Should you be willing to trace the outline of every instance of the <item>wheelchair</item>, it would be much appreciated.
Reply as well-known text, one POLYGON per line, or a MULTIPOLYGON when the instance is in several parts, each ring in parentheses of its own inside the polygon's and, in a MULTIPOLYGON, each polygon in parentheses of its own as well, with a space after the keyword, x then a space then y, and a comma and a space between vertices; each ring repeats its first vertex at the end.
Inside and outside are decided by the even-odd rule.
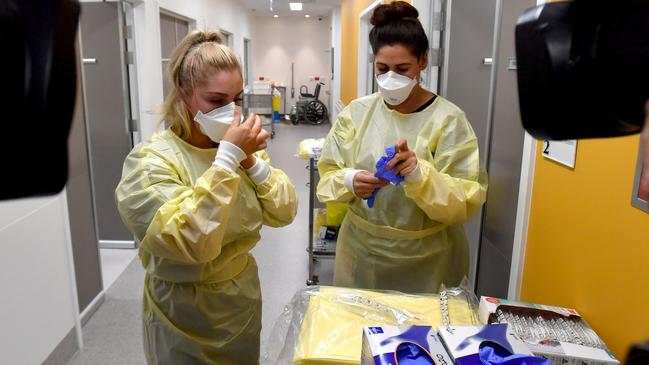
POLYGON ((303 121, 316 125, 321 124, 328 120, 328 112, 324 103, 319 100, 319 96, 321 87, 325 83, 318 82, 315 87, 314 94, 308 94, 308 88, 305 84, 300 87, 300 95, 298 100, 291 110, 290 117, 292 124, 296 125, 303 121))

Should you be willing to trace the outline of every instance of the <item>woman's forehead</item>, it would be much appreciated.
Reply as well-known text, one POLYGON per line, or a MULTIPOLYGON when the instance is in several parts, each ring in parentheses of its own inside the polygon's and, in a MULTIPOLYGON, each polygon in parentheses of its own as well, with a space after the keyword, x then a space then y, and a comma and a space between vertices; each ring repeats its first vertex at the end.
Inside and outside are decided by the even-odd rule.
POLYGON ((237 70, 219 70, 208 75, 202 87, 203 91, 210 93, 230 95, 241 91, 243 82, 241 76, 237 70))
POLYGON ((385 63, 386 62, 393 63, 395 62, 400 63, 404 63, 404 60, 407 60, 407 62, 416 61, 417 57, 413 55, 409 48, 403 45, 399 44, 395 44, 391 45, 387 45, 380 47, 375 56, 375 59, 380 60, 385 63))

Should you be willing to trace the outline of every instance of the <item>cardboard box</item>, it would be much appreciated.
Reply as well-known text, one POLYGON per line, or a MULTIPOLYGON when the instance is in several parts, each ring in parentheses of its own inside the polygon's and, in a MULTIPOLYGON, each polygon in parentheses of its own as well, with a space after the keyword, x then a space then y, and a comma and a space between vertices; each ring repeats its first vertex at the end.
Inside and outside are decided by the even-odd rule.
MULTIPOLYGON (((580 345, 566 342, 545 340, 539 342, 533 343, 529 341, 524 341, 532 353, 538 356, 548 359, 557 365, 616 365, 620 363, 607 349, 580 345)), ((478 312, 480 321, 484 323, 494 323, 499 321, 496 317, 496 312, 499 308, 509 311, 517 311, 520 313, 531 313, 535 315, 539 315, 556 314, 565 318, 583 321, 584 326, 590 331, 593 336, 597 336, 596 334, 575 309, 513 301, 483 296, 481 298, 478 312)), ((602 339, 598 340, 603 344, 602 339)))
POLYGON ((456 326, 440 327, 437 334, 445 346, 448 353, 456 365, 484 365, 479 356, 480 345, 485 342, 494 343, 514 354, 532 355, 532 353, 524 343, 509 329, 507 324, 492 324, 494 325, 472 326, 456 326))
POLYGON ((403 346, 408 346, 416 352, 421 351, 419 356, 435 360, 430 364, 447 365, 452 365, 452 362, 444 347, 437 336, 437 330, 429 326, 380 326, 376 327, 365 327, 363 331, 363 342, 361 354, 361 365, 396 365, 399 355, 410 349, 403 346))

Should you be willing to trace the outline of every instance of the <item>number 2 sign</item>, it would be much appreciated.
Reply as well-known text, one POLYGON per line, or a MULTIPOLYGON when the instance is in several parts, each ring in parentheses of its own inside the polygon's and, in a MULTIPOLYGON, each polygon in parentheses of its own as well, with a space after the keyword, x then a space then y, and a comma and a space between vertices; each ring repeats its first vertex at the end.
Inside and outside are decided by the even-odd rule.
POLYGON ((567 166, 571 168, 575 167, 577 140, 573 140, 553 141, 545 140, 543 144, 542 154, 544 158, 547 158, 567 166))

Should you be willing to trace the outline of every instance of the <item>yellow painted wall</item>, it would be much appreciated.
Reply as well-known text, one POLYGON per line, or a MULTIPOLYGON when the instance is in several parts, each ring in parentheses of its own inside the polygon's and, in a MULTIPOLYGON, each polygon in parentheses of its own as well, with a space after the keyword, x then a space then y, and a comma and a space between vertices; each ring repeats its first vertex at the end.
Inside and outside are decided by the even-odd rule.
POLYGON ((623 362, 630 344, 649 340, 649 214, 630 206, 639 141, 638 136, 603 140, 579 140, 575 171, 541 157, 541 142, 538 148, 521 297, 524 301, 572 307, 578 310, 601 336, 618 359, 623 362))
MULTIPOLYGON (((341 21, 342 25, 341 36, 341 45, 342 49, 341 56, 341 99, 345 104, 349 104, 357 95, 358 48, 358 39, 359 15, 371 4, 376 0, 342 0, 341 5, 341 21)), ((411 0, 407 0, 410 4, 411 0)), ((388 3, 391 1, 383 1, 388 3)))

